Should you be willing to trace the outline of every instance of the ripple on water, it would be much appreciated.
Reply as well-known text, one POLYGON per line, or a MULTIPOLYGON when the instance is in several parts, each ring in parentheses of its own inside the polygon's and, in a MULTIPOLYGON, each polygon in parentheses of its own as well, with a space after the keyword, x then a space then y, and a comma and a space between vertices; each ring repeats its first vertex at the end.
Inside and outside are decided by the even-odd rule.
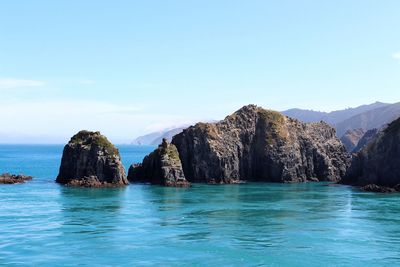
MULTIPOLYGON (((35 179, 27 184, 0 186, 0 265, 67 266, 164 265, 205 266, 244 266, 397 266, 400 260, 400 196, 396 194, 390 195, 367 193, 345 186, 328 186, 316 183, 283 185, 254 183, 218 186, 196 185, 187 189, 168 188, 145 185, 132 185, 123 189, 85 189, 60 187, 53 182, 58 170, 62 146, 0 147, 0 171, 20 172, 34 175, 35 179)), ((133 146, 124 146, 120 148, 126 167, 132 162, 138 161, 153 148, 140 148, 133 146)))

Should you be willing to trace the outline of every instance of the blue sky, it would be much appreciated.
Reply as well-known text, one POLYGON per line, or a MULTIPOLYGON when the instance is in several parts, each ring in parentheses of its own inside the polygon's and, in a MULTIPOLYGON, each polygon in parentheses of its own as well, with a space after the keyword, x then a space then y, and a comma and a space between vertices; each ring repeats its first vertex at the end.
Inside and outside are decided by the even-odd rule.
POLYGON ((0 142, 64 142, 79 129, 101 130, 114 142, 128 142, 138 135, 171 126, 202 120, 219 119, 246 104, 254 103, 270 109, 283 110, 294 107, 328 111, 379 101, 388 102, 400 102, 400 1, 304 1, 222 1, 117 1, 75 1, 29 1, 17 0, 0 2, 0 119, 4 127, 0 131, 0 142))

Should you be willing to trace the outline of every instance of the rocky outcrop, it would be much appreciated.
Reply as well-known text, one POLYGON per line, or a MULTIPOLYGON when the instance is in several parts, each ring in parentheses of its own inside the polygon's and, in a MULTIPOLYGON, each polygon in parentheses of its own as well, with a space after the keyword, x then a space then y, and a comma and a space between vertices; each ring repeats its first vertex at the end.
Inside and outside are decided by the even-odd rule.
POLYGON ((347 172, 345 177, 342 182, 344 183, 363 187, 369 191, 376 191, 380 192, 383 190, 388 191, 384 188, 390 188, 396 190, 400 190, 400 118, 391 123, 384 129, 377 134, 375 138, 366 145, 353 159, 350 167, 347 172))
POLYGON ((364 186, 363 187, 362 185, 361 190, 369 192, 382 193, 393 193, 399 191, 400 191, 399 185, 394 188, 384 186, 380 186, 375 184, 369 184, 364 186))
POLYGON ((361 128, 356 129, 348 130, 340 139, 345 146, 348 152, 352 152, 355 147, 356 147, 358 143, 365 133, 365 131, 361 128))
POLYGON ((178 187, 187 187, 191 185, 185 178, 177 149, 174 145, 169 143, 166 139, 163 139, 161 145, 153 152, 144 158, 143 163, 138 165, 132 165, 129 170, 128 175, 128 180, 131 182, 142 182, 160 185, 178 187))
POLYGON ((254 105, 248 105, 217 123, 200 123, 183 131, 174 137, 172 143, 176 145, 180 155, 186 179, 192 182, 221 183, 235 183, 243 181, 288 182, 323 181, 339 181, 344 174, 349 161, 349 157, 344 146, 336 137, 335 130, 324 122, 307 124, 285 116, 277 112, 263 109, 254 105))
POLYGON ((57 177, 56 182, 64 185, 90 187, 118 187, 127 185, 128 183, 118 149, 108 141, 106 137, 97 132, 81 131, 73 136, 69 142, 64 148, 60 169, 57 177))
POLYGON ((379 129, 371 129, 366 132, 359 141, 357 145, 353 150, 352 152, 354 153, 358 153, 360 151, 372 140, 376 137, 379 131, 377 130, 379 129))
MULTIPOLYGON (((306 124, 285 116, 277 112, 263 109, 254 105, 247 105, 218 123, 200 123, 188 128, 173 138, 172 142, 177 148, 185 177, 188 182, 217 184, 226 183, 239 183, 245 181, 284 182, 282 183, 313 181, 339 181, 344 174, 349 163, 349 156, 344 146, 336 137, 334 129, 324 122, 306 124)), ((151 169, 154 162, 148 159, 142 163, 141 169, 151 169)), ((148 174, 141 174, 144 181, 150 180, 152 176, 148 174)))
POLYGON ((21 175, 17 175, 6 173, 0 175, 0 184, 13 184, 24 183, 27 181, 32 180, 32 176, 28 176, 20 174, 21 175))

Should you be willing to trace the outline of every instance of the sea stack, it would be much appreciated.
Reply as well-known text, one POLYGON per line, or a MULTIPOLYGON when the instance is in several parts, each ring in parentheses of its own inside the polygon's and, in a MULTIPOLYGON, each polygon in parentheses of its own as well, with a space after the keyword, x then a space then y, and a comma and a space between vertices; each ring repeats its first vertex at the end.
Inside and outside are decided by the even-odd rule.
MULTIPOLYGON (((280 182, 284 183, 314 181, 328 181, 337 182, 343 177, 350 162, 350 157, 341 141, 337 138, 335 130, 325 122, 315 123, 302 123, 298 120, 287 117, 278 112, 263 109, 254 105, 247 105, 218 123, 200 123, 186 129, 173 137, 172 144, 176 146, 185 178, 188 182, 213 184, 238 183, 245 181, 280 182)), ((140 169, 151 169, 154 163, 148 159, 144 159, 140 169)), ((147 172, 140 174, 142 181, 149 181, 154 177, 147 172)), ((178 163, 178 157, 173 160, 178 163)))
POLYGON ((113 144, 109 142, 107 138, 98 132, 87 131, 83 130, 73 136, 69 142, 64 148, 59 173, 55 182, 65 185, 71 186, 94 187, 117 187, 126 186, 128 183, 123 166, 121 162, 119 151, 113 144))
POLYGON ((364 147, 356 156, 354 156, 350 167, 347 172, 345 177, 342 182, 345 184, 360 186, 364 191, 385 192, 389 192, 400 191, 400 118, 391 123, 384 129, 377 133, 374 139, 370 141, 364 147))
POLYGON ((190 183, 185 179, 178 151, 175 145, 168 143, 167 139, 164 138, 156 150, 144 158, 143 163, 138 165, 132 165, 129 170, 128 175, 128 180, 131 182, 144 182, 159 185, 175 187, 189 187, 190 183))

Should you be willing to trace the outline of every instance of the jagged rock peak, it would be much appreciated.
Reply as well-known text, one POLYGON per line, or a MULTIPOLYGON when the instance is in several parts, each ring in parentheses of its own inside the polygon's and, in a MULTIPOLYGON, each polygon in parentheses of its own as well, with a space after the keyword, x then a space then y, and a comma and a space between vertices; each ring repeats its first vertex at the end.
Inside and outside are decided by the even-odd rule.
POLYGON ((175 145, 168 143, 167 139, 164 138, 156 150, 144 158, 142 164, 133 165, 129 168, 128 179, 131 182, 147 182, 154 184, 175 187, 189 187, 190 183, 185 179, 178 151, 175 145))
POLYGON ((69 142, 64 148, 60 169, 56 181, 61 184, 72 186, 95 187, 115 187, 124 186, 128 184, 123 166, 121 162, 119 151, 107 138, 98 132, 94 132, 83 130, 74 135, 69 142))

